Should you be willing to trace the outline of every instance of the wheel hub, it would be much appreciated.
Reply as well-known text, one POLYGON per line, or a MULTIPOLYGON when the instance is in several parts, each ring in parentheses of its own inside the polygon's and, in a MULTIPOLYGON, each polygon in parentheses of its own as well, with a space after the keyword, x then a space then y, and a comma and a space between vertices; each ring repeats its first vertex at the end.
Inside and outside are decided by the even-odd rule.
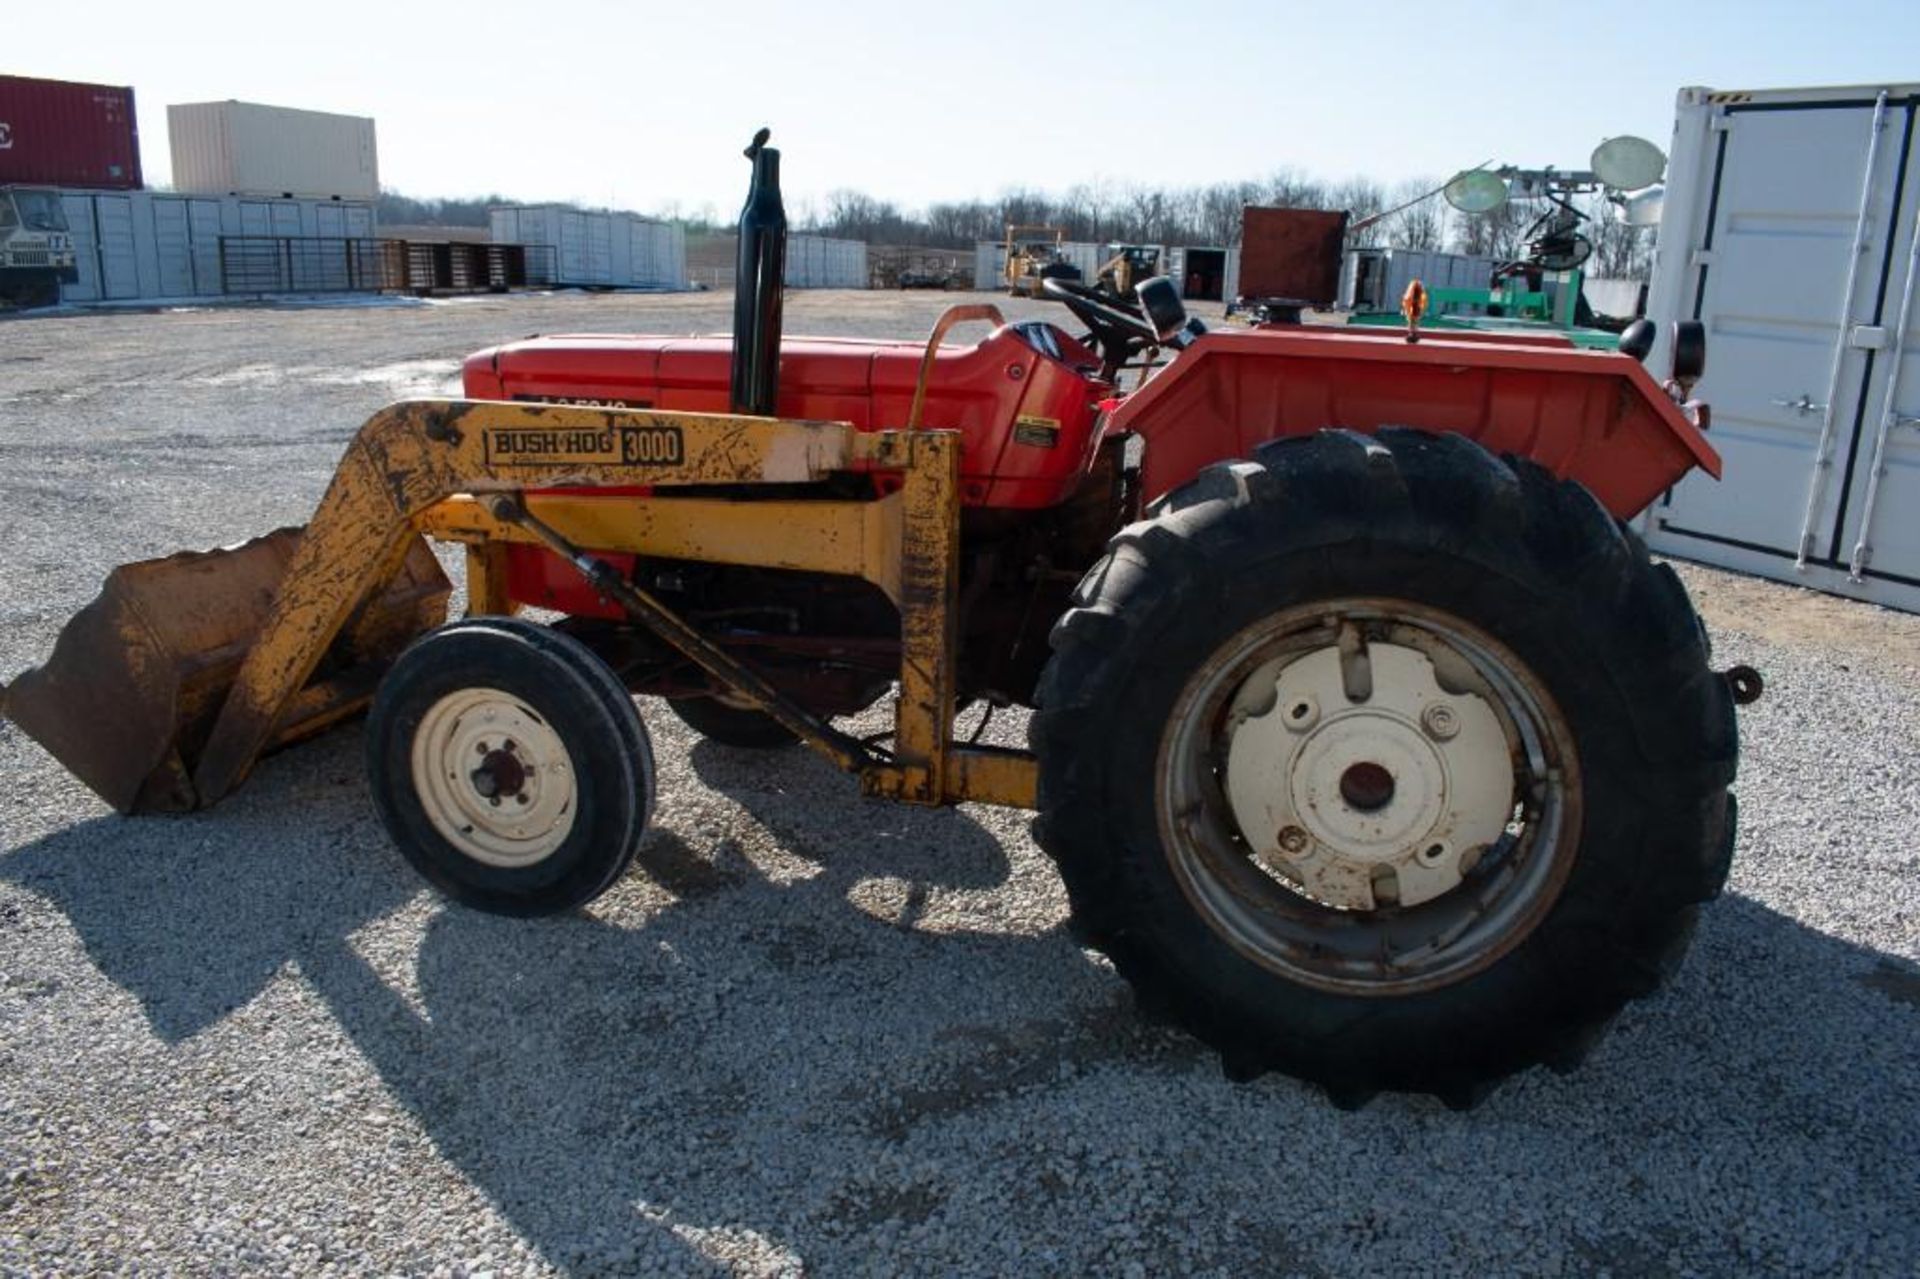
POLYGON ((476 792, 484 798, 491 799, 502 797, 517 798, 523 795, 529 772, 517 754, 517 744, 510 739, 501 748, 488 750, 485 741, 478 745, 486 753, 481 765, 470 774, 470 780, 476 792))
POLYGON ((532 865, 553 854, 571 831, 576 813, 576 785, 568 752, 554 728, 513 695, 497 689, 468 688, 446 695, 429 708, 413 738, 411 761, 414 784, 424 812, 437 831, 462 853, 488 865, 514 869, 532 865))
POLYGON ((1354 810, 1362 812, 1374 812, 1391 802, 1395 789, 1393 773, 1375 761, 1363 761, 1350 766, 1341 774, 1339 788, 1343 800, 1354 810))
POLYGON ((1227 746, 1226 795, 1240 830, 1260 867, 1319 901, 1351 910, 1417 905, 1455 889, 1488 847, 1501 838, 1515 805, 1513 758, 1498 716, 1480 695, 1444 688, 1431 659, 1418 649, 1384 642, 1316 649, 1280 667, 1255 671, 1235 703, 1245 711, 1227 746))

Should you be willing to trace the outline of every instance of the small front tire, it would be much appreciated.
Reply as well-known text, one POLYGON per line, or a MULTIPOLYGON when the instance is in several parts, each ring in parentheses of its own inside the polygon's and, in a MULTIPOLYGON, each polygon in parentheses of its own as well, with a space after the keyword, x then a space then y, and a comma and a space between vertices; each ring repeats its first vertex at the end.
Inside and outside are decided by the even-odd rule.
POLYGON ((651 744, 630 695, 603 662, 577 640, 550 628, 516 618, 476 617, 449 624, 422 637, 403 653, 378 690, 367 729, 367 769, 376 807, 405 859, 448 897, 477 909, 504 915, 533 916, 563 912, 590 902, 621 876, 639 847, 655 800, 651 744))

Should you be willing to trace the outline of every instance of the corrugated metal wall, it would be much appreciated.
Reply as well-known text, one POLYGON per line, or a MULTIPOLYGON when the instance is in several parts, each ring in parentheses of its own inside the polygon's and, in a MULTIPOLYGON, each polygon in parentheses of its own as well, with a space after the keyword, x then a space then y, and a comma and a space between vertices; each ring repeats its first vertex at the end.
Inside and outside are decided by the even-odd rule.
POLYGON ((132 88, 0 75, 0 183, 139 190, 143 182, 132 88))
POLYGON ((864 289, 869 286, 866 242, 802 234, 789 235, 783 282, 787 288, 825 288, 864 289))
POLYGON ((1397 307, 1408 283, 1417 278, 1428 288, 1487 288, 1500 260, 1489 257, 1395 248, 1365 248, 1348 250, 1342 265, 1339 305, 1346 310, 1390 310, 1397 307))
POLYGON ((652 221, 627 213, 584 213, 555 206, 507 206, 490 210, 490 235, 493 242, 553 246, 557 286, 682 289, 687 287, 684 228, 652 221))
POLYGON ((222 293, 219 238, 223 235, 274 235, 316 237, 371 238, 375 233, 375 215, 371 205, 311 200, 243 200, 236 197, 188 196, 162 193, 65 191, 61 195, 75 245, 79 282, 63 286, 62 297, 68 301, 175 299, 218 296, 222 293))

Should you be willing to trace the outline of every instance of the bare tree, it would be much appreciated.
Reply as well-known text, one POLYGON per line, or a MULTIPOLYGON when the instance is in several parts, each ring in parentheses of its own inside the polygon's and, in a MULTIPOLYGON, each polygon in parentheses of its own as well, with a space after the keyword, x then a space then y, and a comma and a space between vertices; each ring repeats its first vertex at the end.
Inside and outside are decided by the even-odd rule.
MULTIPOLYGON (((1332 208, 1347 210, 1356 224, 1388 208, 1384 190, 1378 182, 1364 177, 1354 177, 1329 189, 1326 194, 1332 208)), ((1349 242, 1358 247, 1368 247, 1385 243, 1384 223, 1378 222, 1351 233, 1349 242)))
POLYGON ((1477 256, 1490 256, 1506 261, 1520 256, 1523 230, 1537 215, 1536 211, 1518 202, 1510 201, 1487 213, 1462 214, 1458 217, 1455 243, 1456 251, 1477 256))
POLYGON ((1586 202, 1589 221, 1583 229, 1595 247, 1589 270, 1594 276, 1606 278, 1646 279, 1650 273, 1653 238, 1652 228, 1638 228, 1627 225, 1604 194, 1597 193, 1586 202))
POLYGON ((1430 177, 1404 181, 1393 188, 1387 200, 1388 207, 1404 206, 1382 221, 1382 239, 1393 246, 1417 250, 1434 251, 1443 249, 1446 237, 1446 204, 1433 194, 1439 183, 1430 177))

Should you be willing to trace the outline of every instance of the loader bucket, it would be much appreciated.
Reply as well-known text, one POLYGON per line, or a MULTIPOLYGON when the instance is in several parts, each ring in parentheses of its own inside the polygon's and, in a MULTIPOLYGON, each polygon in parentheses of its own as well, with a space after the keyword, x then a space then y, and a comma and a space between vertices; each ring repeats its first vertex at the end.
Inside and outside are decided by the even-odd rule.
MULTIPOLYGON (((46 665, 23 673, 5 692, 4 713, 112 806, 123 813, 189 811, 199 805, 191 774, 242 660, 262 628, 303 530, 289 527, 229 549, 187 553, 120 566, 109 575, 100 594, 65 626, 46 665)), ((364 602, 275 726, 270 749, 311 735, 364 707, 385 667, 416 635, 444 620, 450 585, 432 551, 416 537, 397 573, 364 602)))

